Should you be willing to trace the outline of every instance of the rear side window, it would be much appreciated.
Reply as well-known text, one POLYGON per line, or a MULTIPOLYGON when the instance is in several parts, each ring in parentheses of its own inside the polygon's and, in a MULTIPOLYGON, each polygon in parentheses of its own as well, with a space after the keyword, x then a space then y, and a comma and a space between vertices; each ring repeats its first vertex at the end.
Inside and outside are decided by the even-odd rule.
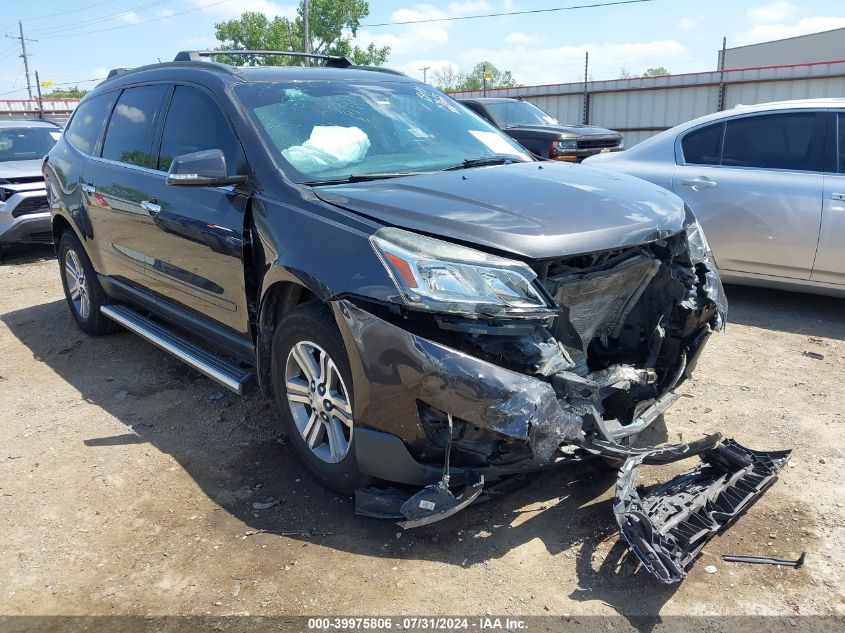
POLYGON ((89 155, 93 153, 98 139, 116 97, 116 92, 103 93, 86 100, 78 106, 65 132, 66 139, 81 152, 89 155))
POLYGON ((102 157, 108 159, 145 167, 155 168, 155 161, 151 153, 152 138, 164 96, 168 88, 164 85, 156 85, 125 89, 116 104, 109 123, 103 146, 102 157))
POLYGON ((724 123, 718 123, 694 131, 686 135, 682 142, 682 148, 685 164, 710 165, 718 165, 721 159, 724 123))
POLYGON ((838 116, 838 161, 839 173, 845 174, 845 113, 840 113, 838 116))
POLYGON ((167 171, 174 157, 208 149, 221 149, 225 155, 228 175, 243 175, 245 167, 243 155, 240 146, 228 121, 214 100, 202 91, 190 87, 178 86, 174 92, 165 122, 158 163, 158 169, 167 171))
POLYGON ((806 112, 750 117, 728 121, 726 127, 722 162, 723 166, 735 166, 808 171, 820 171, 822 166, 822 143, 813 141, 817 117, 815 112, 806 112))

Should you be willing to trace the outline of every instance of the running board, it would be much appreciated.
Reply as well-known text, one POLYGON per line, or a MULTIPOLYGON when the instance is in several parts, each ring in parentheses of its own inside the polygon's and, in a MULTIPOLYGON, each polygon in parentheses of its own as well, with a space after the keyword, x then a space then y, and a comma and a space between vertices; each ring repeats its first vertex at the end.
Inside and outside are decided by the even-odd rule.
POLYGON ((253 373, 212 354, 187 340, 178 334, 125 306, 115 305, 102 305, 101 312, 106 316, 197 370, 222 386, 240 395, 247 391, 253 378, 253 373))

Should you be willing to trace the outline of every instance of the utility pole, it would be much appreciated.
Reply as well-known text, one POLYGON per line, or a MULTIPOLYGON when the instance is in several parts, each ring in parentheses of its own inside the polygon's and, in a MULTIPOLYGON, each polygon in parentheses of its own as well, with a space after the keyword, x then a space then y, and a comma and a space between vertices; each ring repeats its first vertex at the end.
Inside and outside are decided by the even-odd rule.
POLYGON ((41 85, 38 71, 36 69, 35 76, 38 99, 38 107, 39 111, 38 116, 40 119, 44 119, 43 108, 43 102, 41 89, 41 85))
POLYGON ((487 67, 485 63, 482 68, 483 91, 483 96, 486 97, 487 95, 487 67))
POLYGON ((22 24, 19 20, 19 29, 20 35, 18 36, 8 34, 5 36, 14 39, 19 39, 21 43, 21 48, 22 52, 21 57, 23 58, 27 88, 30 101, 33 99, 32 86, 30 79, 28 60, 28 54, 26 50, 26 41, 35 42, 38 40, 25 38, 22 24))
POLYGON ((589 122, 589 103, 588 80, 589 54, 588 50, 585 54, 585 68, 584 73, 583 96, 583 102, 582 123, 586 126, 589 122))
POLYGON ((724 81, 726 57, 726 37, 723 37, 723 43, 721 53, 720 51, 719 68, 720 73, 719 80, 718 111, 723 111, 725 107, 725 85, 724 81))
POLYGON ((423 82, 426 83, 427 83, 427 71, 430 67, 427 66, 427 67, 418 68, 423 72, 423 82))
MULTIPOLYGON (((309 8, 309 0, 303 0, 303 52, 307 54, 311 53, 310 46, 310 31, 309 8)), ((305 57, 305 64, 310 66, 310 59, 305 57)))

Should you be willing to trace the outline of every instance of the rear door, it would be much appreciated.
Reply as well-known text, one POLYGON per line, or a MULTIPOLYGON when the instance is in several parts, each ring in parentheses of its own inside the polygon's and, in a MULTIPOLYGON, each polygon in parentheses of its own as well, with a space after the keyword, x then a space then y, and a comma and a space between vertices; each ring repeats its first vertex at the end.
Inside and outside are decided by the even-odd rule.
POLYGON ((792 111, 737 117, 692 130, 680 138, 680 161, 673 178, 673 189, 693 210, 704 227, 718 266, 722 270, 809 280, 812 271, 821 222, 822 170, 825 113, 809 111, 792 111))
POLYGON ((824 176, 824 184, 822 224, 817 254, 811 280, 826 283, 845 284, 845 112, 837 112, 831 119, 828 142, 834 147, 836 159, 824 176))
POLYGON ((244 154, 228 118, 213 95, 198 87, 178 84, 173 91, 161 131, 155 167, 140 174, 137 186, 142 212, 138 217, 138 233, 148 267, 149 288, 161 298, 211 318, 241 334, 249 333, 244 274, 244 231, 248 196, 232 187, 167 186, 166 175, 173 157, 209 149, 221 149, 226 158, 229 175, 245 175, 247 170, 244 154))
POLYGON ((138 217, 143 210, 140 204, 142 196, 138 187, 141 175, 152 163, 151 153, 154 134, 168 88, 165 84, 125 88, 117 100, 107 126, 101 149, 89 158, 83 173, 83 190, 101 265, 100 272, 138 286, 146 286, 146 264, 140 239, 138 217))

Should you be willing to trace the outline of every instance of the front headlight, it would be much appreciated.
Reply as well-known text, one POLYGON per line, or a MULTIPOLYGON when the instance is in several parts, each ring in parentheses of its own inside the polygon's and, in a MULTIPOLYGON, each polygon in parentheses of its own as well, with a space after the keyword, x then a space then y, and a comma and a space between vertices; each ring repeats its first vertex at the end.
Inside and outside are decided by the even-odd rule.
POLYGON ((422 310, 474 315, 508 313, 519 314, 548 312, 550 307, 532 283, 537 276, 532 269, 524 263, 503 258, 399 229, 386 227, 379 230, 370 237, 370 242, 408 305, 422 310))
POLYGON ((570 150, 577 149, 578 145, 577 140, 573 139, 562 139, 557 141, 557 145, 559 149, 564 150, 570 150))
POLYGON ((712 255, 711 250, 703 229, 697 219, 693 219, 686 227, 688 245, 689 243, 690 253, 694 260, 698 260, 708 262, 712 262, 712 255))

